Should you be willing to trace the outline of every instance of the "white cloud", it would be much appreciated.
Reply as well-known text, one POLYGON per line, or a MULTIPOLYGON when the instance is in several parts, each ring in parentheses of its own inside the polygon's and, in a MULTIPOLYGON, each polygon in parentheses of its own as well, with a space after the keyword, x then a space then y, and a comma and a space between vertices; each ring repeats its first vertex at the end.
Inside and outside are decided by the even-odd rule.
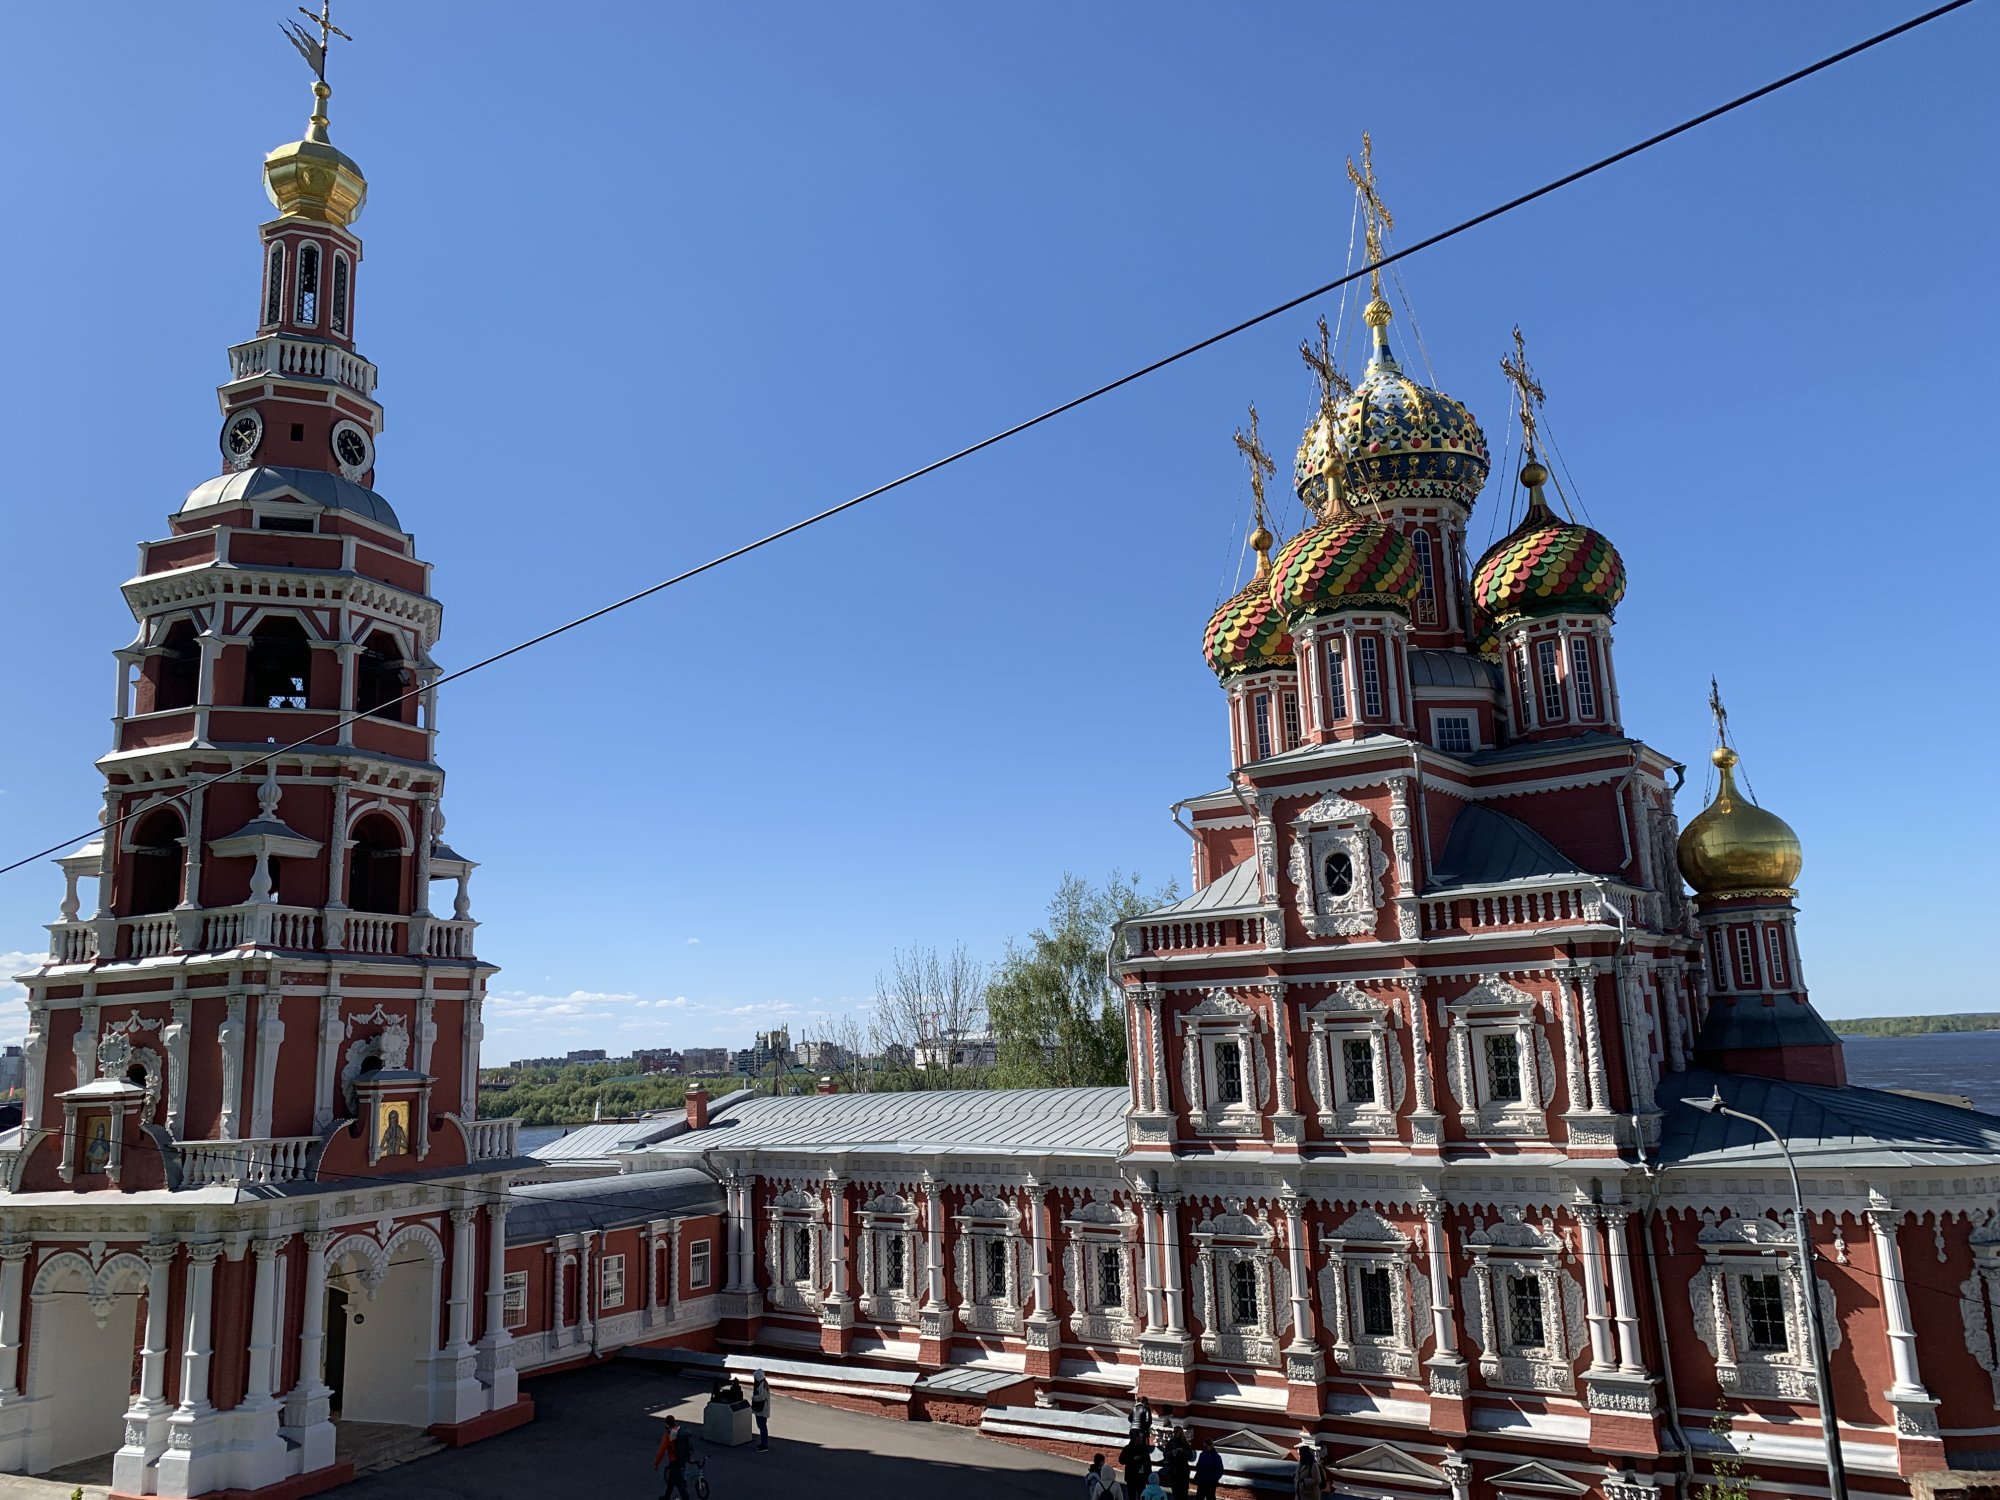
POLYGON ((24 1037, 27 1028, 26 989, 16 981, 14 976, 38 968, 47 958, 47 949, 0 951, 0 1042, 14 1042, 24 1037))
POLYGON ((686 945, 698 945, 702 942, 700 938, 690 936, 685 941, 686 945))

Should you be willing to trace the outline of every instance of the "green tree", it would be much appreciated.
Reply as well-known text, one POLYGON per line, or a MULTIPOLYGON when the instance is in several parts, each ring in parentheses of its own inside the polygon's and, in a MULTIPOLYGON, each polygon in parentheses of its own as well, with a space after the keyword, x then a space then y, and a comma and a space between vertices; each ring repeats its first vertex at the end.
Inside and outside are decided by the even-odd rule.
POLYGON ((1733 1423, 1727 1410, 1717 1412, 1709 1424, 1709 1431, 1715 1443, 1710 1460, 1711 1477, 1695 1490, 1696 1500, 1750 1500, 1753 1476, 1746 1474, 1744 1464, 1732 1439, 1733 1423))
POLYGON ((1098 1086, 1123 1083, 1127 1076, 1125 1023, 1122 990, 1110 979, 1109 948, 1115 924, 1176 898, 1173 884, 1149 895, 1141 892, 1138 877, 1114 871, 1099 889, 1066 872, 1048 908, 1048 926, 1032 931, 1025 945, 1011 943, 987 990, 987 1008, 999 1055, 995 1082, 1002 1088, 1098 1086))

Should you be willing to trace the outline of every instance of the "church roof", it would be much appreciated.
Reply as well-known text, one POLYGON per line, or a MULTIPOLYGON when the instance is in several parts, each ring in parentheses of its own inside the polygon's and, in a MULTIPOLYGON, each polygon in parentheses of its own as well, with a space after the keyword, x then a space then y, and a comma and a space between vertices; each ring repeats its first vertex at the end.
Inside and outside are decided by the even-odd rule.
POLYGON ((1794 1083, 1766 1077, 1697 1070, 1665 1074, 1658 1093, 1664 1111, 1661 1164, 1682 1169, 1782 1165, 1778 1148, 1762 1130, 1747 1122, 1679 1106, 1682 1098, 1704 1098, 1718 1090, 1729 1106, 1764 1119, 1784 1138, 1803 1173, 1912 1167, 1933 1168, 2000 1166, 2000 1117, 1913 1096, 1872 1089, 1794 1083))
POLYGON ((677 1109, 670 1115, 650 1119, 595 1122, 567 1131, 561 1136, 544 1144, 531 1153, 537 1160, 546 1162, 609 1161, 615 1152, 636 1150, 686 1130, 685 1114, 677 1109))
POLYGON ((712 1111, 708 1128, 662 1144, 666 1151, 693 1148, 726 1152, 749 1148, 775 1148, 793 1152, 927 1154, 946 1151, 970 1155, 1025 1156, 1056 1154, 1114 1157, 1127 1145, 1124 1115, 1130 1096, 1127 1087, 1014 1090, 948 1090, 745 1098, 712 1111))
POLYGON ((1541 877, 1588 875, 1533 828, 1482 803, 1469 803, 1458 814, 1433 873, 1429 892, 1541 877))
POLYGON ((192 490, 180 510, 184 513, 219 504, 242 503, 261 499, 304 500, 326 508, 351 512, 401 532, 400 522, 388 501, 374 491, 331 472, 314 469, 271 466, 256 466, 207 480, 192 490))
POLYGON ((1145 913, 1137 920, 1149 920, 1226 910, 1255 909, 1262 903, 1254 860, 1246 859, 1192 893, 1169 905, 1145 913))
POLYGON ((723 1212, 724 1200, 720 1185, 706 1173, 696 1168, 685 1167, 612 1176, 518 1186, 508 1190, 512 1206, 505 1223, 509 1244, 542 1242, 559 1235, 642 1223, 654 1218, 723 1212))
POLYGON ((1499 688, 1501 672, 1498 666, 1470 653, 1458 651, 1416 649, 1408 652, 1408 667, 1413 687, 1459 688, 1493 691, 1499 688))

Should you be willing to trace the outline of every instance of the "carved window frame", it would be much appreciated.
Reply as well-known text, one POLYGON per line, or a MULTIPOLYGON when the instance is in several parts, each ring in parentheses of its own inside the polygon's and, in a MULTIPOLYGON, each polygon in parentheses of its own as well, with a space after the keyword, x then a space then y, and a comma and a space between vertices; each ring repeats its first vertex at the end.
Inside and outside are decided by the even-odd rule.
POLYGON ((780 1193, 767 1208, 766 1265, 770 1304, 789 1311, 817 1314, 821 1307, 826 1273, 827 1237, 824 1200, 817 1194, 795 1187, 780 1193), (800 1278, 793 1263, 798 1232, 806 1231, 809 1262, 806 1277, 800 1278))
POLYGON ((1222 1213, 1199 1224, 1192 1234, 1197 1247, 1195 1275, 1202 1330, 1200 1341, 1203 1352, 1219 1362, 1278 1368, 1281 1357, 1281 1337, 1291 1324, 1289 1274, 1275 1253, 1275 1228, 1246 1212, 1241 1200, 1229 1200, 1222 1213), (1252 1267, 1258 1302, 1256 1322, 1238 1323, 1228 1316, 1234 1266, 1245 1263, 1252 1267))
POLYGON ((1365 1206, 1321 1238, 1320 1298, 1332 1340, 1331 1349, 1337 1368, 1350 1373, 1414 1380, 1418 1374, 1417 1350, 1429 1327, 1431 1302, 1429 1282, 1416 1260, 1414 1239, 1365 1206), (1362 1272, 1376 1270, 1388 1272, 1391 1301, 1391 1333, 1371 1336, 1362 1331, 1362 1272))
POLYGON ((1140 1328, 1139 1293, 1139 1220, 1131 1210, 1091 1196, 1061 1221, 1065 1239, 1063 1262, 1065 1286, 1072 1310, 1069 1322, 1072 1333, 1083 1342, 1135 1345, 1140 1328), (1119 1259, 1121 1297, 1108 1305, 1100 1295, 1098 1259, 1111 1254, 1119 1259))
MULTIPOLYGON (((1744 1215, 1709 1222, 1697 1233, 1697 1245, 1704 1253, 1704 1265, 1689 1282, 1690 1309, 1696 1334, 1715 1359, 1718 1383, 1728 1394, 1805 1403, 1818 1401, 1817 1379, 1804 1319, 1802 1285, 1792 1228, 1772 1217, 1744 1215), (1752 1350, 1746 1281, 1774 1274, 1778 1275, 1788 1347, 1783 1350, 1752 1350)), ((1831 1349, 1842 1341, 1829 1290, 1822 1283, 1819 1292, 1823 1326, 1831 1349)))
POLYGON ((1218 988, 1177 1018, 1183 1049, 1183 1083, 1186 1090, 1192 1127, 1199 1134, 1221 1136, 1254 1136, 1263 1134, 1263 1112, 1269 1101, 1272 1078, 1265 1040, 1266 1019, 1260 1009, 1218 988), (1218 1097, 1217 1043, 1234 1043, 1238 1048, 1243 1098, 1227 1103, 1218 1097))
POLYGON ((877 1323, 914 1324, 917 1318, 918 1206, 897 1193, 882 1193, 861 1206, 860 1282, 862 1315, 877 1323), (899 1288, 889 1282, 887 1275, 891 1244, 900 1244, 903 1258, 903 1286, 899 1288))
POLYGON ((1498 1221, 1466 1236, 1472 1263, 1463 1283, 1468 1333, 1479 1350, 1481 1375, 1494 1388, 1571 1394, 1575 1389, 1575 1364, 1588 1339, 1581 1287, 1562 1267, 1566 1246, 1551 1220, 1531 1224, 1521 1209, 1507 1208, 1498 1221), (1538 1288, 1543 1340, 1531 1346, 1514 1341, 1505 1281, 1522 1276, 1532 1277, 1538 1288))
POLYGON ((970 1331, 1004 1335, 1023 1333, 1024 1288, 1029 1276, 1023 1262, 1030 1248, 1022 1229, 1021 1212, 1015 1204, 982 1195, 953 1217, 959 1228, 955 1270, 960 1299, 960 1323, 970 1331), (990 1247, 997 1239, 1003 1246, 1006 1292, 998 1298, 988 1293, 986 1277, 990 1247))
POLYGON ((1965 1344, 1970 1355, 1991 1380, 1996 1406, 2000 1406, 2000 1212, 1990 1212, 1985 1222, 1973 1230, 1969 1238, 1973 1259, 1973 1273, 1960 1285, 1960 1302, 1965 1344))
POLYGON ((1489 976, 1446 1004, 1449 1024, 1448 1082, 1459 1107, 1460 1122, 1469 1135, 1545 1137, 1548 1133, 1548 1109, 1553 1100, 1556 1076, 1553 1053, 1541 1015, 1553 1003, 1516 987, 1497 976, 1489 976), (1515 1037, 1522 1096, 1509 1100, 1495 1099, 1491 1093, 1487 1039, 1504 1033, 1515 1037))
POLYGON ((1374 828, 1374 816, 1367 808, 1331 792, 1314 801, 1292 820, 1290 867, 1296 910, 1307 933, 1316 938, 1364 936, 1375 932, 1385 900, 1386 854, 1374 828), (1321 874, 1328 856, 1338 851, 1348 855, 1353 873, 1349 891, 1337 896, 1326 890, 1321 874))
POLYGON ((1397 1133, 1397 1116, 1406 1094, 1407 1076, 1394 1032, 1399 1023, 1397 1009, 1384 998, 1371 995, 1351 984, 1335 984, 1325 999, 1306 1010, 1308 1082, 1322 1130, 1329 1135, 1391 1137, 1397 1133), (1358 1102, 1349 1098, 1343 1043, 1366 1038, 1373 1051, 1375 1100, 1358 1102))

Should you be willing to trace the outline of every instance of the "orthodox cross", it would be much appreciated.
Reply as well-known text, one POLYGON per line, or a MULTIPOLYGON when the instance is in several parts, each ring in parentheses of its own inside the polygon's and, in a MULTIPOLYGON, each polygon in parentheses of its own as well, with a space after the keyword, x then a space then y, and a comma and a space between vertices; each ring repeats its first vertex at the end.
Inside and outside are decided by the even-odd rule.
POLYGON ((1336 394, 1343 399, 1353 394, 1353 385, 1336 366, 1331 347, 1330 333, 1325 317, 1318 318, 1319 339, 1316 346, 1311 340, 1301 342, 1300 351, 1302 359, 1313 373, 1319 385, 1322 410, 1330 409, 1335 403, 1336 394))
POLYGON ((1256 529, 1265 529, 1265 487, 1267 479, 1275 473, 1275 465, 1260 441, 1257 411, 1253 402, 1249 408, 1249 430, 1248 437, 1240 428, 1235 432, 1233 442, 1245 458, 1250 470, 1256 529))
POLYGON ((351 41, 352 37, 331 22, 330 15, 331 0, 322 0, 320 10, 316 13, 302 6, 298 10, 319 33, 316 41, 305 27, 289 22, 281 23, 281 28, 313 69, 319 82, 324 83, 327 51, 332 36, 351 41))
POLYGON ((1718 745, 1726 745, 1728 737, 1727 724, 1727 712, 1720 695, 1717 680, 1712 676, 1708 705, 1715 724, 1718 745))
POLYGON ((1523 429, 1524 452, 1531 461, 1536 453, 1537 408, 1545 401, 1545 392, 1535 377, 1526 359, 1523 337, 1518 325, 1513 329, 1514 355, 1503 357, 1500 363, 1501 369, 1516 390, 1523 429))
POLYGON ((1381 279, 1379 265, 1384 251, 1385 231, 1393 229, 1393 217, 1379 195, 1372 163, 1372 141, 1368 132, 1364 131, 1361 164, 1358 170, 1351 156, 1347 162, 1347 172, 1357 191, 1366 220, 1366 249, 1371 268, 1371 293, 1374 298, 1381 298, 1381 279))

